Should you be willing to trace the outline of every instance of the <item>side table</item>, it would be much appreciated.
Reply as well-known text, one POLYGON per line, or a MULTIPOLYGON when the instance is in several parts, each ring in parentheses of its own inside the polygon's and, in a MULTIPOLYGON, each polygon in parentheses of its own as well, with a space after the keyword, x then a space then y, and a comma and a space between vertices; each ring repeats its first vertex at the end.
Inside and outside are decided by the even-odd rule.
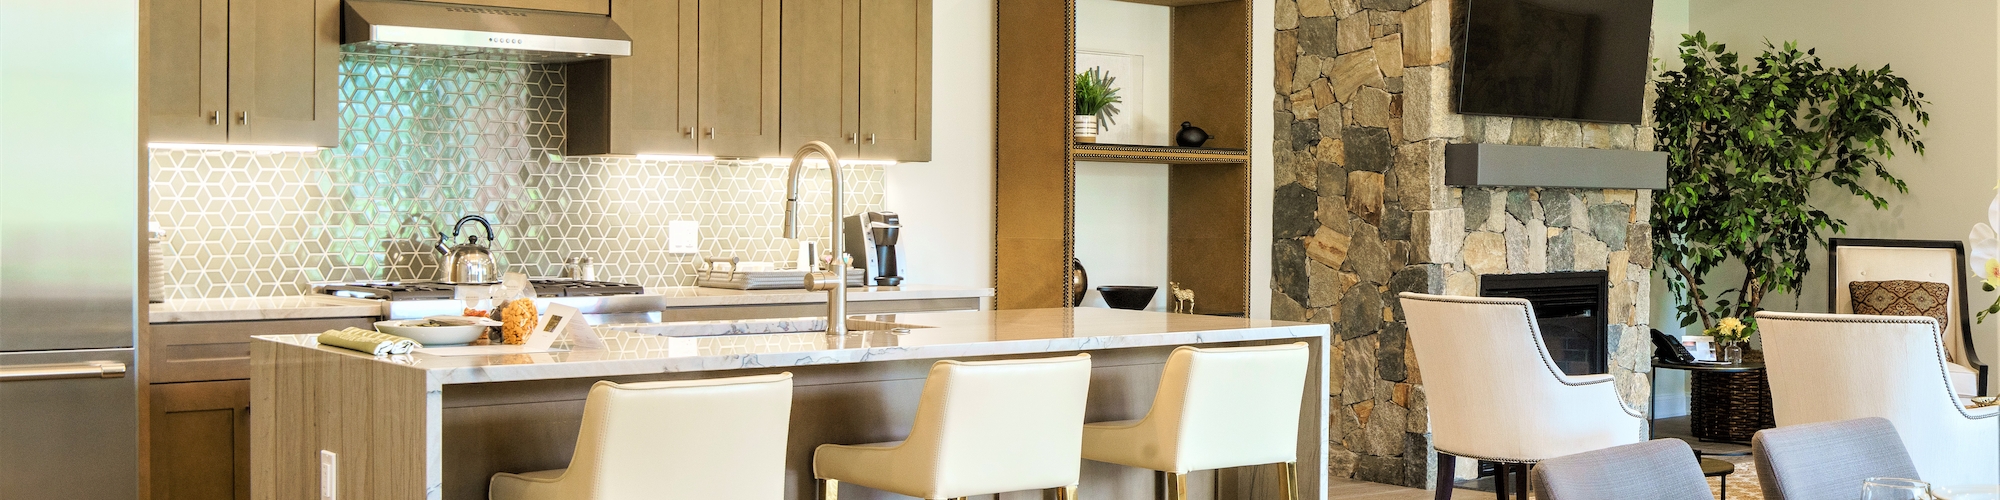
MULTIPOLYGON (((1656 358, 1651 362, 1654 369, 1676 369, 1690 372, 1690 429, 1695 437, 1703 441, 1747 444, 1756 431, 1775 426, 1771 400, 1764 364, 1760 362, 1745 362, 1733 364, 1689 364, 1669 362, 1656 358)), ((1649 398, 1649 419, 1653 414, 1653 398, 1649 398)))
POLYGON ((1727 476, 1734 472, 1735 467, 1732 463, 1722 460, 1706 458, 1698 458, 1704 477, 1719 477, 1719 500, 1727 500, 1727 476))

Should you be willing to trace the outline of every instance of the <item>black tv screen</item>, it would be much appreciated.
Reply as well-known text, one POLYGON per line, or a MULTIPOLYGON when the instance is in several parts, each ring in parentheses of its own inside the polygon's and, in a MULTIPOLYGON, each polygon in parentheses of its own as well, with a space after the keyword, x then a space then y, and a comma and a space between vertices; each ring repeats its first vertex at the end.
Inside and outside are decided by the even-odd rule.
POLYGON ((1649 71, 1652 0, 1465 0, 1460 13, 1463 28, 1454 45, 1459 113, 1466 114, 1565 119, 1596 122, 1639 123, 1649 71))

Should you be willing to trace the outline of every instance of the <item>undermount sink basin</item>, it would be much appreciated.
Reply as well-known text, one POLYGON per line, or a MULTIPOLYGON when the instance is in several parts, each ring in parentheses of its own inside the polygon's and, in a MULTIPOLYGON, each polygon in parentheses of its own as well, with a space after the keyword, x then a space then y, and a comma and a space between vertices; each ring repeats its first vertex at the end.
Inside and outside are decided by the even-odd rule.
MULTIPOLYGON (((609 325, 602 327, 636 333, 672 337, 694 337, 819 332, 827 331, 825 317, 795 317, 766 319, 702 321, 609 325)), ((913 329, 929 327, 855 318, 849 318, 848 323, 850 331, 913 329)))

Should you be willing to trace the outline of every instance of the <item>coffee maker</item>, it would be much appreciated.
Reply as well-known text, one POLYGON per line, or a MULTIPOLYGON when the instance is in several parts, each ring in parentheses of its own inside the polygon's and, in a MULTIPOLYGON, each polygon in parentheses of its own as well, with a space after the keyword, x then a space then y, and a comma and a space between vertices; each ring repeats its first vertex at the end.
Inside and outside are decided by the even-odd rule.
POLYGON ((880 286, 897 286, 903 281, 896 247, 900 233, 899 216, 893 212, 871 212, 845 217, 845 251, 854 259, 853 266, 864 271, 864 282, 880 286))

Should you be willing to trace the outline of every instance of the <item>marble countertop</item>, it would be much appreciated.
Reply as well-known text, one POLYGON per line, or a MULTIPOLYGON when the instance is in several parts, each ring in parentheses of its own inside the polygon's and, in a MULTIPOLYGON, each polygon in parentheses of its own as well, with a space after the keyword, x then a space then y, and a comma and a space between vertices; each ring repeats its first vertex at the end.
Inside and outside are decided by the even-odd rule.
POLYGON ((1327 325, 1251 319, 1093 308, 944 312, 856 316, 850 326, 859 330, 834 338, 822 332, 741 334, 697 337, 673 337, 634 332, 636 325, 601 325, 595 328, 609 346, 603 350, 579 349, 547 353, 443 357, 425 354, 374 357, 360 352, 318 345, 315 335, 276 335, 255 337, 261 341, 313 349, 427 371, 431 386, 492 382, 615 376, 672 372, 692 372, 916 359, 927 359, 1085 351, 1107 349, 1324 337, 1330 332, 1327 325))
POLYGON ((307 319, 381 316, 382 308, 380 301, 319 295, 303 296, 170 300, 166 302, 149 304, 149 323, 167 323, 307 319))
MULTIPOLYGON (((150 305, 149 323, 164 323, 298 319, 378 316, 419 317, 435 314, 456 314, 462 307, 457 301, 404 301, 393 306, 409 312, 392 314, 387 301, 318 295, 249 298, 172 300, 150 305)), ((552 298, 547 300, 578 306, 586 312, 595 312, 595 303, 618 302, 619 307, 636 310, 661 310, 665 308, 825 303, 826 293, 800 290, 736 290, 687 286, 650 288, 642 295, 598 297, 552 298)), ((897 287, 850 287, 849 301, 905 300, 992 297, 993 289, 934 285, 906 285, 897 287)))

